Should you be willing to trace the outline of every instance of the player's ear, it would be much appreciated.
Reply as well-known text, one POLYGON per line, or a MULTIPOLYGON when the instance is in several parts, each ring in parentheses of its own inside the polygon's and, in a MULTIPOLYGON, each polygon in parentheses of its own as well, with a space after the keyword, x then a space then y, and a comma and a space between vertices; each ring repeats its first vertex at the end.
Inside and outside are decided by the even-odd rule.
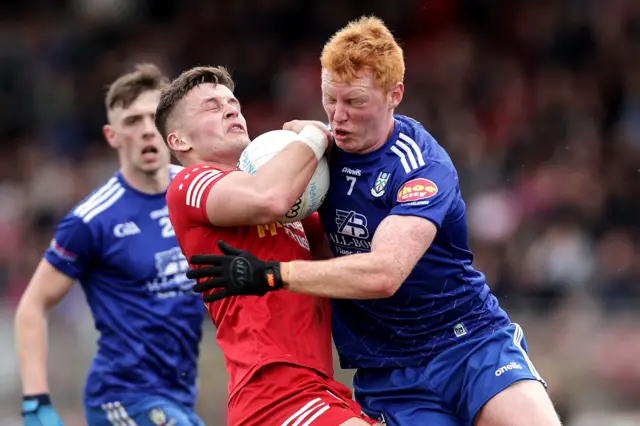
POLYGON ((103 133, 104 136, 107 142, 110 146, 111 147, 115 149, 119 148, 120 145, 116 137, 116 133, 112 126, 109 124, 105 124, 102 129, 103 133))
POLYGON ((398 82, 393 85, 391 89, 388 93, 388 104, 391 109, 396 109, 399 105, 403 98, 404 90, 404 85, 402 82, 398 82))
POLYGON ((170 149, 176 152, 184 152, 188 151, 191 147, 189 143, 184 139, 179 137, 175 132, 170 132, 167 137, 167 143, 170 149))

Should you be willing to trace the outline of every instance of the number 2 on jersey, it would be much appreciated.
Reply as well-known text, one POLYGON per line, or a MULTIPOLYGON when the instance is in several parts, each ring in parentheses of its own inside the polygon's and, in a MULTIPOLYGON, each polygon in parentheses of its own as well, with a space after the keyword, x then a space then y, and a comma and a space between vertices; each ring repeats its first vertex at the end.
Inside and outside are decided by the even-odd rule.
POLYGON ((348 188, 347 195, 351 195, 355 184, 357 179, 355 176, 345 176, 346 178, 350 183, 349 190, 348 188))
POLYGON ((169 217, 163 217, 159 219, 159 221, 160 226, 162 226, 162 230, 161 234, 163 238, 170 238, 175 236, 175 232, 169 217))

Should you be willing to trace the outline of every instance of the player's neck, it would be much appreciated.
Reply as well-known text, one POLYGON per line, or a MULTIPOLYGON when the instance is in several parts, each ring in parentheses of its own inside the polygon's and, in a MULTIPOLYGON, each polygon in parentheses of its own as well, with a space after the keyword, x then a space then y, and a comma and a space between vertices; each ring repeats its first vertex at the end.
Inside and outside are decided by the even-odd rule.
POLYGON ((199 165, 203 164, 211 166, 222 171, 235 170, 237 169, 238 161, 237 159, 235 162, 227 161, 205 161, 198 158, 192 159, 183 159, 181 162, 185 168, 194 165, 199 165))
POLYGON ((121 167, 120 171, 124 179, 131 187, 140 192, 153 195, 162 193, 166 191, 170 180, 168 167, 164 167, 152 173, 145 173, 125 167, 121 167))
POLYGON ((225 162, 210 162, 206 163, 220 170, 225 171, 232 170, 236 170, 238 166, 238 162, 236 161, 235 163, 225 162))

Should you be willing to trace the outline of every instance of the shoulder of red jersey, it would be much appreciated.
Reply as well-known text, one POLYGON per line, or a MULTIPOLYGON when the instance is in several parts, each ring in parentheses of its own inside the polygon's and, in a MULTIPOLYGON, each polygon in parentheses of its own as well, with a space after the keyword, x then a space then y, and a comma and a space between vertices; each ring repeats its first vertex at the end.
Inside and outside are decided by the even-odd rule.
POLYGON ((199 175, 208 172, 215 171, 219 172, 224 173, 223 171, 213 166, 204 164, 196 164, 176 170, 174 180, 179 181, 183 180, 187 180, 191 178, 194 178, 199 175))
POLYGON ((224 171, 210 165, 202 164, 190 166, 179 172, 171 182, 166 196, 167 204, 175 229, 178 223, 189 223, 210 224, 207 209, 207 201, 210 192, 214 185, 222 178, 235 170, 228 170, 224 171))
POLYGON ((206 195, 213 184, 219 179, 229 173, 229 171, 224 171, 209 165, 204 165, 193 165, 185 168, 178 173, 172 181, 169 188, 168 194, 177 195, 185 199, 186 205, 199 208, 206 199, 206 195))

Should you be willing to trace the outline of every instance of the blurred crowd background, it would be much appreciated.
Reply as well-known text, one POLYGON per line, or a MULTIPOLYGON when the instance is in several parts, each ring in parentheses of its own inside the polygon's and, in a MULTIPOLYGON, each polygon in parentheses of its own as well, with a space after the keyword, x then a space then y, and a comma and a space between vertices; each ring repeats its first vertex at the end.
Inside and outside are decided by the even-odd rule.
MULTIPOLYGON (((217 0, 25 0, 3 4, 0 14, 0 344, 0 407, 3 425, 20 424, 20 390, 12 327, 14 307, 50 239, 57 220, 84 195, 114 171, 118 162, 102 138, 105 85, 140 61, 153 61, 173 77, 195 64, 225 64, 232 72, 252 137, 294 118, 323 119, 319 86, 319 53, 330 34, 357 16, 371 13, 383 18, 404 46, 407 66, 405 99, 398 112, 418 118, 450 153, 458 169, 467 206, 476 266, 486 273, 490 285, 508 312, 525 330, 533 361, 550 385, 549 390, 567 425, 640 425, 640 137, 640 1, 634 0, 217 0)), ((95 347, 96 334, 82 295, 76 288, 52 314, 50 370, 53 401, 69 425, 83 425, 81 393, 85 372, 95 347)), ((202 345, 199 412, 208 425, 224 425, 227 375, 210 324, 202 345)), ((352 372, 338 370, 337 377, 349 384, 352 372)))

